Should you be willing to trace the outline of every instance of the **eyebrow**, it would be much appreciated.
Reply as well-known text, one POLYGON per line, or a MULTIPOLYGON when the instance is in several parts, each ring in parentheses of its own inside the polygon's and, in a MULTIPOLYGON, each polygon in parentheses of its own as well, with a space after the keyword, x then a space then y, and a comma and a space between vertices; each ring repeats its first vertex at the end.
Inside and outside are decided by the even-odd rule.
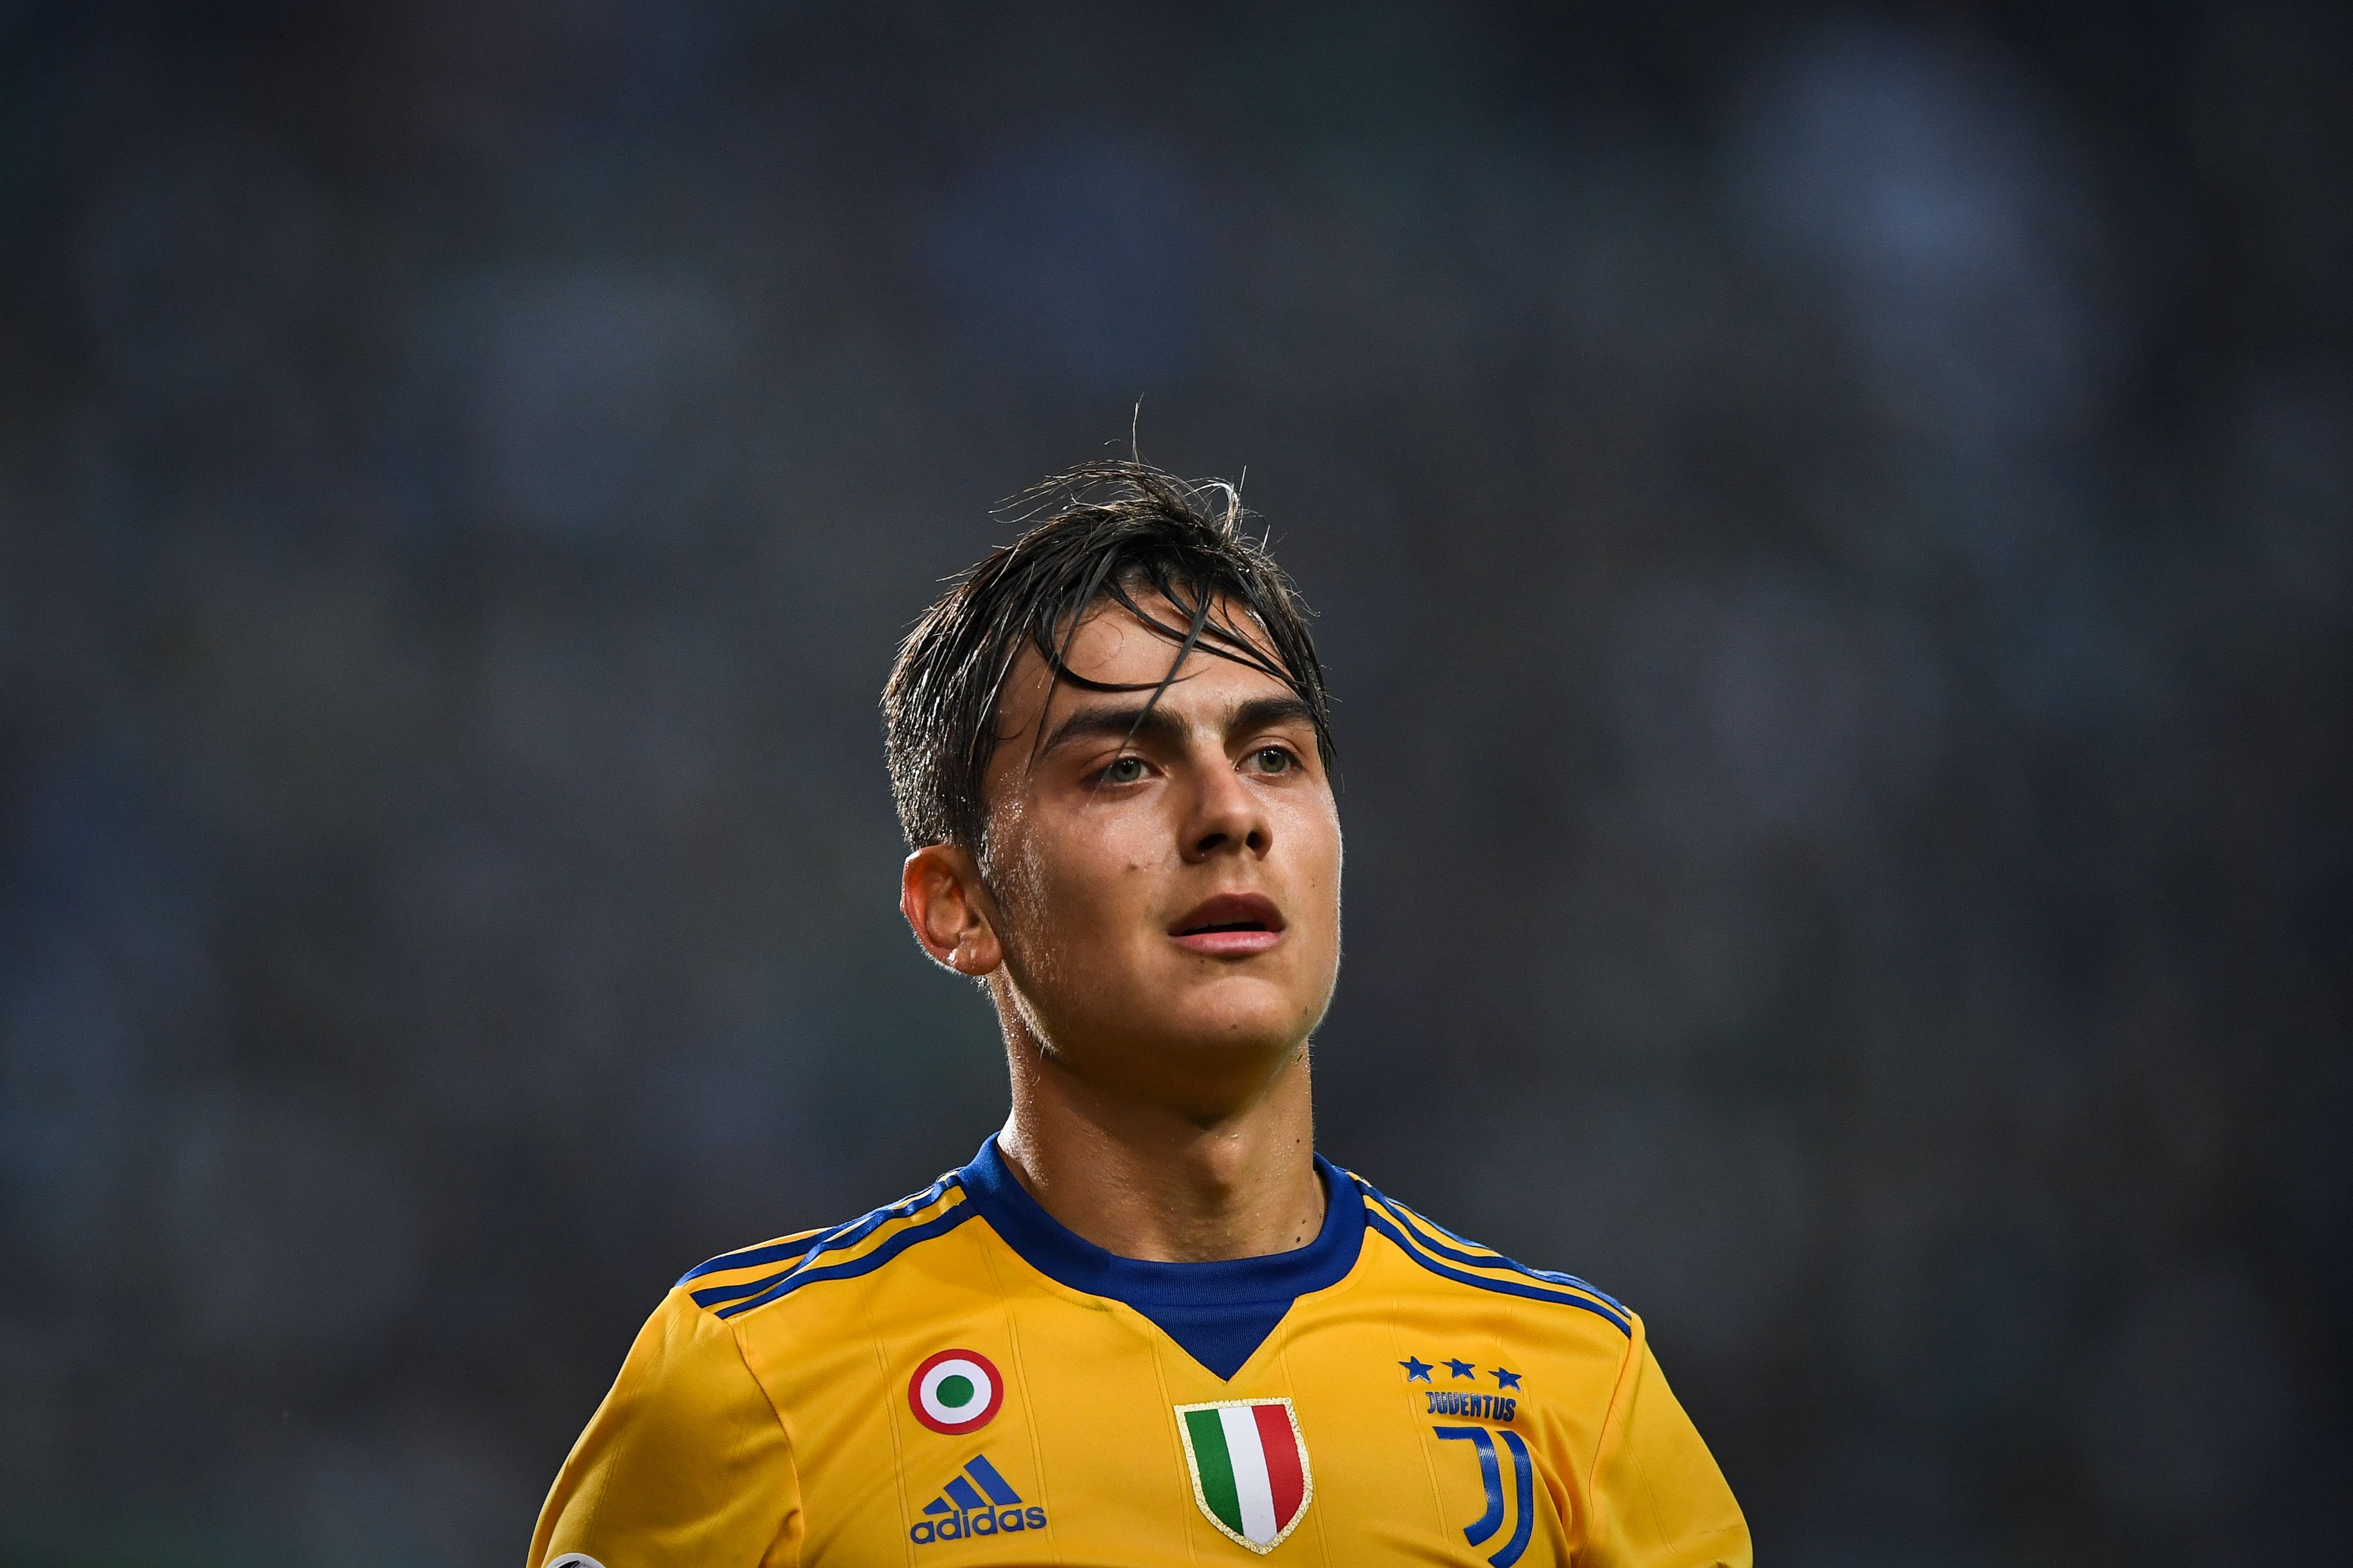
MULTIPOLYGON (((1040 757, 1073 741, 1114 734, 1124 739, 1144 738, 1167 746, 1180 742, 1186 726, 1157 704, 1140 702, 1122 705, 1089 705, 1075 710, 1056 727, 1039 750, 1040 757)), ((1224 726, 1228 733, 1270 728, 1287 723, 1302 723, 1313 727, 1313 710, 1296 696, 1258 698, 1240 704, 1230 712, 1224 726)))

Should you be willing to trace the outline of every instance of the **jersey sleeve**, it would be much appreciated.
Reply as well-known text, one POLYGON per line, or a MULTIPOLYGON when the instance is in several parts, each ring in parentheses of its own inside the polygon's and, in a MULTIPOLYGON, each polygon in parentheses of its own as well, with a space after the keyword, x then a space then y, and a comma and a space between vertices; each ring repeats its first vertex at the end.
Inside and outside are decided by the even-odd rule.
POLYGON ((571 1451, 551 1490, 533 1535, 527 1568, 543 1568, 575 1552, 618 1568, 788 1568, 797 1562, 801 1505, 789 1440, 778 1414, 749 1369, 730 1327, 675 1289, 642 1328, 612 1388, 571 1451))
POLYGON ((1590 1568, 1752 1568, 1752 1546, 1746 1521, 1723 1475, 1693 1423, 1672 1394, 1650 1349, 1642 1322, 1635 1316, 1623 1365, 1596 1452, 1588 1495, 1593 1503, 1591 1534, 1577 1562, 1590 1568))

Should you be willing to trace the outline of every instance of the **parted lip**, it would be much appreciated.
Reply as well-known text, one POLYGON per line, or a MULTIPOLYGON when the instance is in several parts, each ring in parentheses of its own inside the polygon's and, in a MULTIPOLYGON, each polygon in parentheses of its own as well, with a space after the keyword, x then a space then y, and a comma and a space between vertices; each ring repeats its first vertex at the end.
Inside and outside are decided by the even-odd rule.
POLYGON ((1170 929, 1170 935, 1180 937, 1215 931, 1258 930, 1279 932, 1286 926, 1280 910, 1271 899, 1257 893, 1221 893, 1203 901, 1179 919, 1170 929))

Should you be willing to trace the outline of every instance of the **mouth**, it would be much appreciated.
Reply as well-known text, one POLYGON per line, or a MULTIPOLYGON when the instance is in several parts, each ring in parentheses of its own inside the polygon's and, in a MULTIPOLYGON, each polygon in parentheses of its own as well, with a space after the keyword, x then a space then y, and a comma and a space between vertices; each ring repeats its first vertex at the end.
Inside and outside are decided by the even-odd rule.
POLYGON ((1271 900, 1256 893, 1229 893, 1214 896, 1181 917, 1170 929, 1170 934, 1178 944, 1193 952, 1213 957, 1245 957, 1268 951, 1279 942, 1286 922, 1271 900))

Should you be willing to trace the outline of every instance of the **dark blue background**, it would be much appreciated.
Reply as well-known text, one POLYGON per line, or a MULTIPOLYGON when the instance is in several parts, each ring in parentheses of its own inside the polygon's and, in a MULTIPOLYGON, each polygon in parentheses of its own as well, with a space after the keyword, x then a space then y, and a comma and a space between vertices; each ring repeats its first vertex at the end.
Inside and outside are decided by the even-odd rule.
POLYGON ((1349 841, 1346 967, 1317 1052, 1324 1150, 1451 1226, 1606 1288, 1638 1309, 1778 1563, 1863 1565, 2334 1560, 2347 1539, 2353 1092, 2353 30, 2335 6, 885 6, 815 4, 41 5, 0 3, 0 1561, 36 1564, 512 1563, 551 1475, 665 1285, 701 1257, 884 1203, 966 1157, 1004 1106, 991 1018, 903 935, 874 703, 896 639, 948 574, 1009 534, 988 506, 1054 467, 1126 447, 1182 472, 1238 477, 1314 604, 1336 689, 1349 841))

